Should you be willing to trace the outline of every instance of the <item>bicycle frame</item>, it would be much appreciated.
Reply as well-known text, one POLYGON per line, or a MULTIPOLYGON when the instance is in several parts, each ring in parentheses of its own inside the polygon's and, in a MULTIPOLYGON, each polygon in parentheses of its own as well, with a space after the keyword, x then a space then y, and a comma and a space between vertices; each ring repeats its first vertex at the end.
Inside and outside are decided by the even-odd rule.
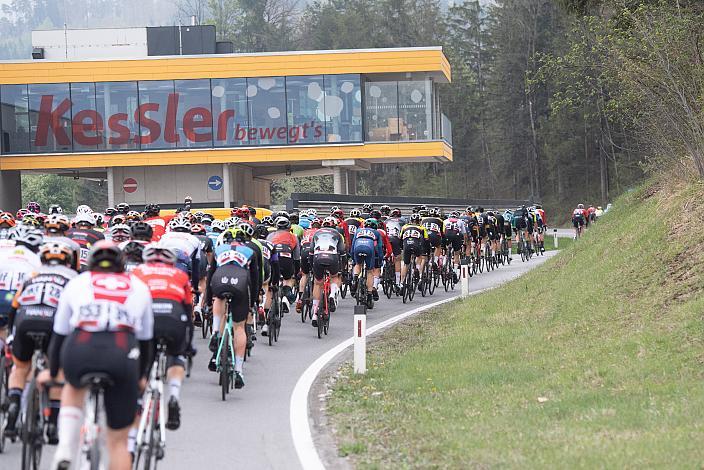
POLYGON ((150 377, 142 414, 140 418, 136 443, 136 447, 141 455, 143 445, 149 446, 145 441, 145 436, 152 436, 154 428, 154 421, 152 412, 156 409, 159 414, 159 438, 158 447, 162 450, 165 446, 166 427, 165 429, 166 418, 165 414, 166 407, 164 401, 164 379, 166 372, 166 345, 161 341, 157 348, 157 355, 150 373, 150 377))
POLYGON ((224 345, 228 342, 231 356, 231 363, 234 367, 235 361, 234 336, 234 331, 232 315, 230 309, 230 302, 228 299, 226 303, 227 319, 222 338, 220 340, 216 356, 217 372, 220 373, 220 359, 224 345))

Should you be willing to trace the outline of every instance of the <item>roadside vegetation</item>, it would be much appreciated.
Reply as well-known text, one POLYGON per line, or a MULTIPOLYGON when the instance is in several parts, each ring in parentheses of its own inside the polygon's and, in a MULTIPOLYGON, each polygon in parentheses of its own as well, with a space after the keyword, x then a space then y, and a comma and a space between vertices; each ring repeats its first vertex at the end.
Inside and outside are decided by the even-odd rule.
POLYGON ((704 214, 704 186, 671 183, 669 188, 650 185, 622 196, 607 215, 583 238, 534 271, 497 290, 428 312, 389 332, 370 348, 368 375, 355 377, 347 365, 342 368, 327 404, 340 455, 349 457, 358 468, 461 468, 480 467, 549 468, 700 467, 704 462, 704 420, 702 314, 704 307, 704 234, 699 226, 704 214))

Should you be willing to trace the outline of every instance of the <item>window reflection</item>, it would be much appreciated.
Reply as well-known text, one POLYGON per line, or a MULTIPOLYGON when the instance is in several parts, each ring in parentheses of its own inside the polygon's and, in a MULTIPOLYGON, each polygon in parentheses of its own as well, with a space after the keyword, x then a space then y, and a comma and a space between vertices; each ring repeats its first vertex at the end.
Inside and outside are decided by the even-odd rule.
POLYGON ((287 143, 286 110, 284 77, 263 77, 259 78, 247 79, 247 92, 250 124, 249 122, 248 137, 252 145, 264 145, 268 144, 283 145, 287 143))
POLYGON ((404 126, 399 131, 398 103, 398 87, 395 81, 388 82, 367 82, 365 90, 366 108, 366 141, 394 141, 403 140, 400 131, 407 132, 404 126))
POLYGON ((213 147, 213 119, 211 109, 211 85, 209 79, 201 80, 178 80, 174 81, 175 91, 178 96, 177 127, 180 138, 179 148, 213 147))
POLYGON ((71 93, 72 128, 73 144, 74 151, 95 151, 103 147, 103 142, 104 124, 103 117, 98 114, 96 104, 95 83, 74 83, 70 85, 71 93))
POLYGON ((101 148, 109 150, 131 150, 139 148, 137 140, 139 133, 139 126, 137 118, 138 98, 138 91, 137 82, 98 82, 96 86, 96 109, 104 121, 104 130, 102 137, 101 148))
POLYGON ((247 81, 243 78, 234 79, 213 79, 211 84, 212 106, 215 131, 215 147, 223 147, 249 145, 248 130, 247 91, 247 81))
POLYGON ((3 153, 7 154, 20 153, 30 153, 30 132, 28 106, 28 98, 27 85, 2 85, 0 88, 0 124, 2 124, 2 130, 0 143, 3 153))
POLYGON ((29 96, 29 118, 32 138, 30 144, 32 153, 46 153, 72 151, 71 126, 71 104, 68 84, 34 84, 28 86, 29 96))
POLYGON ((432 112, 432 83, 429 79, 425 81, 403 81, 398 83, 399 109, 399 118, 398 123, 400 140, 428 140, 432 139, 432 121, 433 117, 432 112))
POLYGON ((338 142, 362 142, 362 96, 360 84, 360 75, 347 75, 328 75, 324 76, 325 86, 325 99, 326 141, 331 143, 338 142))
POLYGON ((325 104, 331 100, 324 92, 324 81, 322 76, 286 77, 288 144, 311 143, 318 143, 325 142, 325 104))
POLYGON ((176 109, 178 105, 178 98, 174 91, 174 81, 141 81, 139 85, 139 106, 137 112, 140 127, 139 142, 142 149, 160 149, 182 147, 184 143, 176 128, 176 109))

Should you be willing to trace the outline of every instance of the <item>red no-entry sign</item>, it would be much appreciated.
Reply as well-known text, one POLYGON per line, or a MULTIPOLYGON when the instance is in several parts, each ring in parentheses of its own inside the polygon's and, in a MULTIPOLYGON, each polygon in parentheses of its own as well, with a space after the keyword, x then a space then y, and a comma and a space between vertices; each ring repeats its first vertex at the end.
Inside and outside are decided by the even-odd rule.
POLYGON ((137 189, 138 185, 137 181, 133 178, 126 178, 123 182, 123 190, 127 193, 134 193, 137 189))

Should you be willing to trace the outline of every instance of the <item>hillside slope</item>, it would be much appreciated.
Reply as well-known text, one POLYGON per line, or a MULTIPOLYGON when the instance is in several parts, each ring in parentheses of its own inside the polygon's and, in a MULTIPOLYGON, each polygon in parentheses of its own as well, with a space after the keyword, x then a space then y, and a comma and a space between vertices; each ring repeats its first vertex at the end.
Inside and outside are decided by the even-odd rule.
MULTIPOLYGON (((704 305, 704 230, 704 187, 695 184, 667 190, 651 186, 630 193, 618 200, 608 215, 581 240, 538 269, 500 289, 424 315, 391 332, 371 349, 369 375, 337 382, 327 406, 336 434, 341 455, 349 455, 360 468, 575 467, 700 467, 704 462, 704 418, 702 316, 704 305)), ((352 375, 346 366, 342 377, 352 375)))

